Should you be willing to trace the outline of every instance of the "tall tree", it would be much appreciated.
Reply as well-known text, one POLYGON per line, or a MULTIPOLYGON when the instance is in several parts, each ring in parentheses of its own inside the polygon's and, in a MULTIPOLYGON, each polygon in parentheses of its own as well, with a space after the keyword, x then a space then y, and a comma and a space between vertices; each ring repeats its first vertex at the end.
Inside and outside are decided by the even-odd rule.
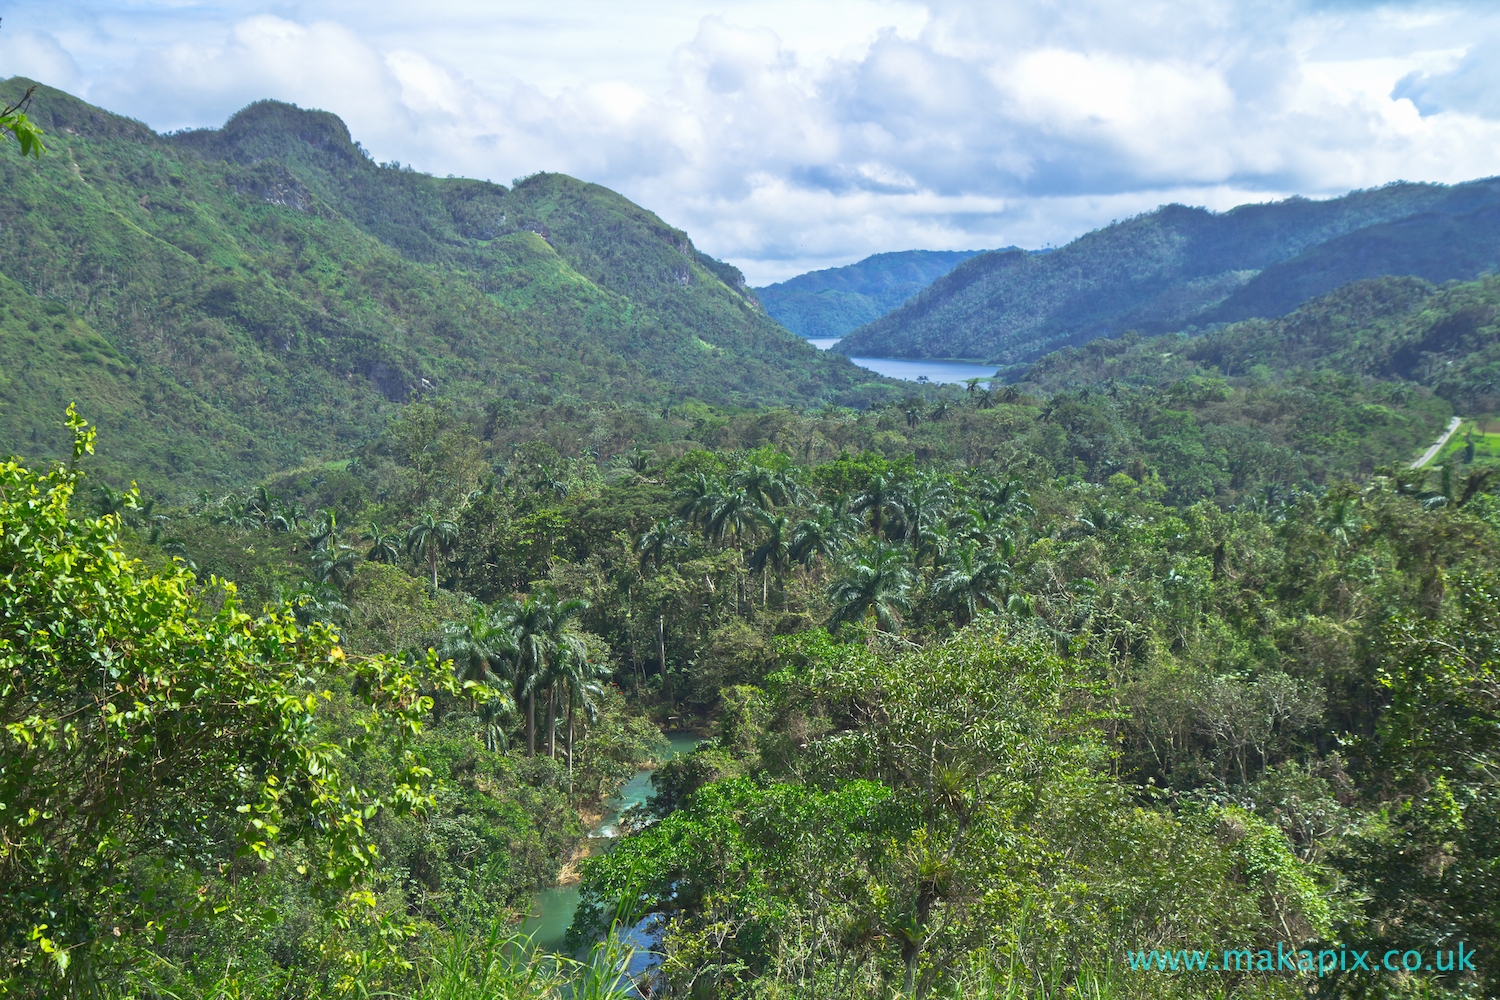
POLYGON ((641 569, 644 570, 648 564, 658 569, 665 563, 670 552, 687 544, 687 538, 682 531, 683 522, 675 518, 668 518, 657 522, 636 540, 635 550, 639 557, 641 569))
POLYGON ((904 505, 906 497, 905 483, 896 476, 882 471, 871 477, 863 491, 854 498, 849 508, 852 512, 867 516, 873 534, 878 538, 883 537, 887 522, 893 520, 900 521, 904 514, 904 505))
POLYGON ((368 531, 362 535, 362 540, 371 543, 364 556, 368 561, 385 563, 393 565, 399 561, 401 549, 400 539, 396 533, 383 531, 377 523, 371 522, 368 531))
POLYGON ((750 493, 741 489, 730 489, 715 497, 710 509, 706 523, 706 533, 713 540, 721 542, 732 534, 737 545, 742 543, 745 537, 754 533, 762 510, 750 493))
POLYGON ((566 627, 589 607, 588 602, 580 599, 559 600, 554 589, 543 587, 506 610, 505 621, 516 646, 515 688, 518 698, 525 698, 528 756, 534 756, 536 745, 536 698, 552 681, 551 671, 560 651, 563 656, 587 656, 586 643, 566 627))
POLYGON ((768 597, 768 578, 771 571, 783 576, 789 569, 792 562, 792 539, 793 529, 786 514, 761 513, 760 520, 762 531, 762 540, 750 557, 748 565, 752 572, 761 572, 763 579, 762 607, 766 604, 768 597))
POLYGON ((928 547, 924 544, 924 532, 929 532, 949 515, 952 504, 951 490, 945 478, 938 475, 921 476, 909 486, 901 506, 901 524, 904 540, 913 546, 918 559, 928 547))
POLYGON ((1005 606, 1011 572, 1009 566, 996 552, 971 544, 950 552, 945 562, 943 571, 932 583, 932 593, 955 611, 956 624, 963 625, 971 621, 982 607, 988 606, 997 610, 1005 606))
POLYGON ((468 691, 478 710, 485 746, 492 750, 505 749, 504 720, 514 715, 515 703, 511 692, 518 651, 516 640, 503 611, 493 612, 476 605, 468 622, 450 622, 444 624, 437 652, 441 660, 453 662, 455 679, 468 691))
POLYGON ((829 586, 828 595, 837 607, 829 623, 831 628, 872 616, 881 630, 891 632, 899 631, 903 615, 910 611, 914 575, 909 567, 903 549, 874 539, 847 566, 843 574, 829 586))
POLYGON ((561 658, 561 668, 557 674, 566 708, 566 722, 565 745, 570 787, 573 773, 575 737, 575 712, 582 710, 586 723, 596 722, 599 713, 598 700, 604 695, 601 681, 611 673, 606 664, 592 657, 585 646, 582 656, 575 655, 576 649, 569 647, 566 655, 561 658))
POLYGON ((357 563, 357 552, 352 548, 342 544, 331 547, 316 548, 310 555, 310 565, 315 578, 321 583, 334 585, 341 590, 347 587, 355 574, 357 563))
POLYGON ((702 529, 721 490, 720 484, 707 474, 700 472, 688 477, 679 483, 673 494, 676 515, 691 525, 702 529))
POLYGON ((794 501, 801 492, 800 486, 789 470, 778 471, 753 463, 737 470, 728 477, 727 484, 731 489, 741 490, 749 496, 756 506, 763 510, 768 510, 794 501))
POLYGON ((811 516, 800 521, 793 527, 791 554, 793 560, 810 568, 819 560, 831 560, 854 543, 860 524, 859 518, 849 511, 847 501, 841 498, 835 505, 819 505, 811 511, 811 516))
POLYGON ((414 523, 406 535, 406 550, 416 562, 428 562, 434 591, 438 590, 437 564, 439 556, 451 553, 458 543, 459 527, 449 520, 439 520, 429 512, 414 523))

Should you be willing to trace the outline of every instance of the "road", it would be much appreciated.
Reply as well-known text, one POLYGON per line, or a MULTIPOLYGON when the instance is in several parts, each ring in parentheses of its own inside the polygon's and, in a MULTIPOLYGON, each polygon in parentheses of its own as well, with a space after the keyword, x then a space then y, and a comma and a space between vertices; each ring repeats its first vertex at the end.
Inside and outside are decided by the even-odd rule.
POLYGON ((1461 424, 1462 420, 1459 416, 1452 417, 1446 430, 1428 450, 1415 462, 1409 467, 1414 470, 1422 468, 1435 457, 1456 431, 1461 424))

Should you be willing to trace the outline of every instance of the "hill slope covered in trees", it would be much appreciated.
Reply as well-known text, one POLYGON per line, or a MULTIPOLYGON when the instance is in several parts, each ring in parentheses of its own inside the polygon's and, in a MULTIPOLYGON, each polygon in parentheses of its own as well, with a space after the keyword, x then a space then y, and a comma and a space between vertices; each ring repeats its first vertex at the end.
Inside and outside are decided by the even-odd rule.
POLYGON ((1453 186, 1399 183, 1326 201, 1295 198, 1276 203, 1242 206, 1221 214, 1174 204, 1090 233, 1045 256, 999 251, 973 257, 893 312, 850 334, 836 349, 850 356, 975 358, 1008 365, 1031 361, 1051 350, 1133 330, 1161 333, 1249 317, 1282 315, 1306 299, 1356 280, 1391 274, 1413 274, 1432 281, 1469 280, 1500 267, 1500 232, 1492 223, 1500 198, 1500 179, 1491 178, 1453 186))
POLYGON ((1165 385, 1206 375, 1263 382, 1319 372, 1336 373, 1342 377, 1427 387, 1461 413, 1480 414, 1500 410, 1500 278, 1490 276, 1475 282, 1435 286, 1417 277, 1391 277, 1355 282, 1306 303, 1289 315, 1275 319, 1254 319, 1224 326, 1200 336, 1170 334, 1152 338, 1133 334, 1114 340, 1099 339, 1081 348, 1070 348, 1045 356, 1029 369, 1021 383, 1032 391, 1050 394, 1090 387, 1165 385))
POLYGON ((941 251, 913 250, 877 254, 846 266, 805 273, 779 283, 754 290, 769 314, 788 329, 807 338, 839 337, 890 312, 938 278, 981 251, 941 251))
MULTIPOLYGON (((879 378, 803 343, 766 317, 736 269, 696 251, 687 235, 611 191, 561 175, 533 175, 512 188, 480 181, 437 178, 368 159, 337 117, 271 101, 251 105, 219 129, 163 135, 44 86, 36 91, 31 115, 50 135, 50 153, 38 161, 0 160, 8 196, 0 206, 0 359, 0 450, 60 455, 68 443, 56 416, 72 400, 100 420, 106 467, 157 487, 252 479, 279 468, 331 456, 375 435, 397 406, 419 397, 532 412, 566 404, 585 437, 591 410, 633 406, 653 411, 694 397, 725 405, 857 400, 887 391, 879 378)), ((17 78, 0 85, 0 96, 15 97, 30 83, 17 78)))

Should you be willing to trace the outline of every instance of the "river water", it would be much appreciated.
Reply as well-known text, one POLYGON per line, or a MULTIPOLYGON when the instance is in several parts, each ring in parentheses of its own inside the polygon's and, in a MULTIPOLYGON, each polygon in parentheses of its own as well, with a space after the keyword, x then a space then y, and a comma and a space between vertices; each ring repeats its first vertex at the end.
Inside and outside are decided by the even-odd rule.
MULTIPOLYGON (((542 890, 536 895, 526 918, 520 928, 520 933, 532 935, 534 946, 550 951, 560 950, 579 901, 579 888, 575 885, 554 887, 542 890)), ((618 836, 618 827, 622 813, 634 806, 643 805, 652 793, 649 770, 640 770, 634 774, 610 803, 609 813, 587 834, 591 840, 609 841, 618 836)), ((666 759, 692 750, 702 739, 694 733, 674 733, 667 736, 670 746, 666 759)), ((628 936, 639 951, 631 967, 649 958, 645 953, 651 944, 644 927, 638 926, 628 936)))
MULTIPOLYGON (((995 366, 980 365, 961 362, 917 360, 912 359, 850 357, 852 363, 885 376, 915 382, 924 378, 931 383, 959 383, 971 378, 992 379, 996 376, 995 366)), ((821 350, 827 350, 842 338, 807 338, 809 343, 821 350)))

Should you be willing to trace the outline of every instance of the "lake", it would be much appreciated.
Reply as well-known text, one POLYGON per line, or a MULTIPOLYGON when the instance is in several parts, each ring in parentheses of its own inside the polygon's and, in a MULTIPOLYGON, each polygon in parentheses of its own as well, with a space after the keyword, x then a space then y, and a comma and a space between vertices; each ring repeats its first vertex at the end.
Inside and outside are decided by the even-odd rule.
MULTIPOLYGON (((885 376, 915 382, 925 378, 932 383, 959 383, 971 378, 993 379, 997 367, 959 362, 921 360, 912 359, 851 357, 851 361, 855 364, 885 376)), ((809 343, 821 350, 827 350, 842 338, 807 338, 809 343)))

